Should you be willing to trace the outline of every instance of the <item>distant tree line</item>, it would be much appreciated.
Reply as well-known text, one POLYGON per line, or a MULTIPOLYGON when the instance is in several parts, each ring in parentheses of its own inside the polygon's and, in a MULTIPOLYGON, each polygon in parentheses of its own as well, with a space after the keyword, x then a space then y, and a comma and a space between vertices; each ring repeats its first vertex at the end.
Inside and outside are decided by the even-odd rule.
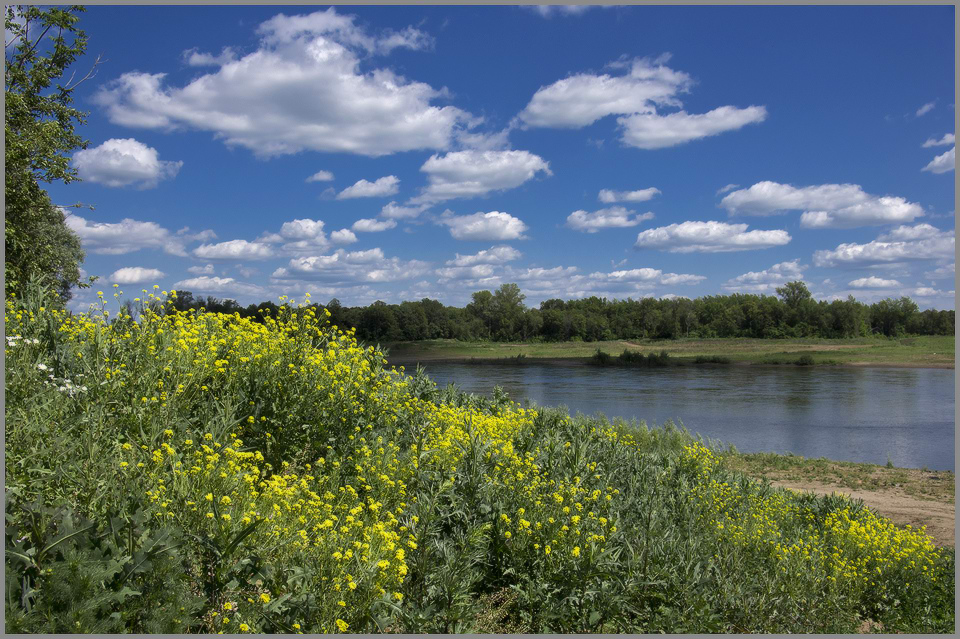
MULTIPOLYGON (((727 337, 780 338, 816 337, 825 338, 919 335, 954 335, 955 311, 922 310, 908 297, 881 300, 869 305, 856 301, 853 297, 829 302, 815 301, 804 283, 797 280, 777 289, 777 296, 736 293, 695 298, 609 300, 595 296, 577 300, 549 299, 529 309, 517 284, 504 284, 495 291, 476 291, 465 308, 449 306, 428 298, 394 304, 377 301, 366 307, 346 307, 335 298, 325 305, 315 305, 331 312, 331 322, 343 329, 355 328, 358 338, 370 344, 443 338, 465 341, 593 341, 619 339, 659 339, 727 337)), ((179 291, 175 304, 178 309, 198 308, 256 318, 275 313, 279 307, 271 301, 244 307, 229 299, 195 297, 188 291, 179 291)))

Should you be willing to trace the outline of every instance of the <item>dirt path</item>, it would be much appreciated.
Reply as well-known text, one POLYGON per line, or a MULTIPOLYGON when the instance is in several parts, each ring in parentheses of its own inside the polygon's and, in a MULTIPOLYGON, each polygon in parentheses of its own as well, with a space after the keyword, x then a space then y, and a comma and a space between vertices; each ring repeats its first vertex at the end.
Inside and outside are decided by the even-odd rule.
POLYGON ((939 545, 955 547, 955 504, 937 500, 922 499, 906 494, 897 488, 888 488, 876 491, 851 489, 839 486, 807 480, 772 480, 771 483, 777 486, 822 494, 829 494, 836 492, 862 500, 870 509, 900 525, 909 524, 915 528, 926 525, 926 531, 935 541, 939 545))

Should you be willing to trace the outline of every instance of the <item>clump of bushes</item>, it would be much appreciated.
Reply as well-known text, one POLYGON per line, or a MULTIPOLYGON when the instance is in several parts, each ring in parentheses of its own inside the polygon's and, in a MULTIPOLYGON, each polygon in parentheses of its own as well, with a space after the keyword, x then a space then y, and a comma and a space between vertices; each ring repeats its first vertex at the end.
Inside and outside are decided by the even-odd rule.
POLYGON ((699 355, 695 357, 694 364, 727 364, 731 363, 730 358, 718 355, 699 355))
POLYGON ((594 355, 589 359, 591 364, 603 366, 650 367, 664 367, 670 365, 670 356, 664 349, 659 353, 652 352, 645 356, 642 352, 625 349, 619 356, 615 357, 605 352, 598 348, 594 355))

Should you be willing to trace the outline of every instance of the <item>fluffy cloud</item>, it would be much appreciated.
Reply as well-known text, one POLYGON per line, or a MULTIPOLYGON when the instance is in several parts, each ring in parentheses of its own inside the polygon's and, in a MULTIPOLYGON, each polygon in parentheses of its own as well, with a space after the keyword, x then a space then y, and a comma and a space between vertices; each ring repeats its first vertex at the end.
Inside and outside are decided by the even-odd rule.
POLYGON ((929 102, 920 107, 915 113, 916 117, 920 117, 926 114, 932 110, 935 106, 935 102, 929 102))
POLYGON ((291 259, 287 267, 278 268, 271 276, 276 280, 299 279, 313 281, 320 281, 330 284, 381 283, 405 280, 421 276, 429 270, 429 263, 417 260, 404 261, 396 257, 387 258, 379 247, 363 251, 346 252, 342 248, 329 255, 299 257, 291 259))
POLYGON ((175 290, 188 291, 195 293, 222 294, 231 294, 257 296, 264 296, 268 292, 263 288, 253 284, 238 281, 231 277, 224 278, 218 277, 200 276, 179 281, 174 284, 175 290))
POLYGON ((904 198, 891 196, 875 196, 867 193, 857 184, 826 184, 799 188, 791 185, 767 181, 761 181, 748 188, 731 192, 722 199, 720 204, 732 214, 769 215, 788 210, 803 210, 801 225, 806 228, 849 228, 911 221, 924 215, 922 207, 918 204, 907 202, 904 198))
POLYGON ((940 230, 929 224, 922 223, 912 226, 902 225, 878 236, 879 241, 889 242, 912 241, 934 238, 941 234, 940 230))
POLYGON ((158 151, 132 138, 126 139, 110 139, 95 147, 78 151, 72 156, 71 164, 77 169, 79 178, 111 187, 119 187, 135 185, 142 189, 155 188, 160 180, 174 178, 182 166, 183 161, 160 161, 158 151))
POLYGON ((635 226, 643 222, 654 218, 652 211, 642 214, 636 214, 632 211, 620 206, 616 206, 589 213, 583 210, 579 210, 572 213, 567 217, 566 226, 573 229, 590 233, 594 233, 601 229, 608 228, 622 228, 635 226))
POLYGON ((357 182, 353 185, 345 189, 336 196, 337 200, 366 197, 382 197, 396 194, 398 190, 399 179, 395 176, 391 175, 380 178, 373 182, 362 179, 357 182))
POLYGON ((188 267, 187 270, 189 273, 197 275, 212 275, 215 271, 213 264, 208 264, 204 266, 196 266, 188 267))
POLYGON ((887 288, 900 287, 902 284, 898 281, 893 279, 884 279, 873 276, 868 277, 859 278, 849 282, 850 287, 859 289, 864 288, 887 288))
POLYGON ((955 142, 955 135, 952 133, 946 133, 941 139, 937 140, 933 138, 929 138, 921 147, 925 148, 936 146, 940 146, 953 145, 955 142))
POLYGON ((383 220, 371 219, 359 219, 351 227, 353 231, 360 232, 379 232, 391 229, 397 226, 397 221, 390 219, 383 220))
POLYGON ((887 264, 905 261, 948 259, 954 257, 955 245, 954 231, 940 231, 926 224, 921 224, 914 227, 901 227, 866 244, 846 243, 838 245, 835 250, 817 250, 813 256, 815 265, 819 267, 857 267, 887 264))
POLYGON ((782 262, 762 271, 746 273, 726 281, 723 286, 725 290, 737 292, 748 292, 761 293, 772 292, 789 281, 803 280, 802 271, 808 267, 800 264, 799 259, 782 262))
POLYGON ((580 128, 589 125, 606 116, 619 115, 618 123, 623 128, 621 141, 626 145, 649 149, 662 148, 740 128, 750 123, 761 122, 767 117, 764 106, 752 106, 742 109, 726 105, 703 114, 689 114, 683 111, 662 115, 656 111, 665 107, 683 107, 677 95, 688 91, 694 82, 689 75, 665 66, 670 56, 665 55, 653 60, 645 58, 626 63, 621 62, 607 65, 614 68, 629 67, 624 75, 609 75, 577 74, 540 88, 515 120, 523 125, 535 127, 580 128))
POLYGON ((220 66, 236 60, 236 51, 231 47, 224 47, 220 55, 216 56, 208 53, 202 53, 196 48, 194 48, 184 51, 182 56, 184 61, 190 66, 220 66))
POLYGON ((515 260, 522 256, 521 252, 508 245, 499 245, 478 252, 472 255, 461 255, 457 253, 455 259, 446 262, 447 266, 465 267, 483 264, 503 264, 507 262, 515 260))
MULTIPOLYGON (((145 222, 126 218, 117 223, 101 223, 91 222, 76 214, 71 214, 66 217, 66 223, 81 239, 84 249, 94 253, 115 255, 128 253, 145 248, 158 248, 171 255, 186 256, 185 244, 195 238, 190 236, 173 234, 168 230, 153 222, 145 222)), ((200 234, 208 237, 213 231, 200 234)))
POLYGON ((940 266, 935 269, 924 273, 924 277, 934 280, 939 279, 955 279, 955 262, 953 262, 940 266))
POLYGON ((637 285, 651 284, 675 285, 679 284, 692 285, 707 279, 703 276, 690 274, 664 273, 659 269, 644 267, 634 269, 614 271, 607 273, 597 272, 590 274, 589 279, 597 281, 601 281, 607 284, 616 284, 627 283, 637 285))
POLYGON ((615 191, 607 189, 600 190, 598 194, 598 200, 604 203, 627 202, 638 202, 647 201, 661 193, 658 188, 650 188, 632 191, 615 191))
MULTIPOLYGON (((282 243, 281 251, 288 254, 308 253, 326 250, 330 243, 324 231, 324 224, 323 220, 301 219, 297 219, 283 223, 278 233, 265 233, 256 240, 256 244, 265 245, 282 243)), ((338 243, 348 243, 357 239, 354 235, 351 241, 352 232, 344 229, 338 232, 338 243), (351 234, 346 235, 344 231, 351 234)))
POLYGON ((949 298, 955 297, 955 290, 944 291, 928 287, 917 287, 919 288, 910 289, 908 292, 911 297, 924 298, 940 297, 949 298))
POLYGON ((487 213, 479 212, 471 215, 457 216, 447 213, 439 219, 439 223, 449 227, 451 236, 460 240, 501 240, 527 239, 523 234, 528 228, 521 220, 505 212, 492 211, 487 213))
POLYGON ((194 256, 205 259, 225 259, 262 260, 274 257, 274 252, 268 244, 260 242, 251 242, 241 239, 237 239, 213 244, 203 244, 192 251, 194 256))
POLYGON ((244 146, 263 158, 308 150, 378 156, 416 149, 447 150, 456 132, 474 118, 452 106, 431 106, 431 101, 447 94, 427 84, 406 79, 385 68, 361 71, 361 60, 399 46, 414 49, 427 48, 431 38, 410 27, 398 33, 391 31, 371 36, 354 23, 354 16, 342 15, 331 9, 293 16, 279 14, 261 24, 257 30, 261 39, 256 50, 238 59, 196 57, 219 68, 179 87, 168 84, 165 73, 128 72, 103 87, 93 99, 104 108, 111 122, 125 126, 167 130, 182 127, 208 131, 232 146, 244 146))
POLYGON ((465 150, 430 157, 420 169, 428 175, 428 185, 421 194, 410 201, 414 204, 428 204, 456 198, 470 198, 517 187, 534 177, 539 171, 552 176, 548 163, 540 157, 527 151, 518 150, 498 151, 465 150))
POLYGON ((790 242, 791 236, 784 230, 759 230, 747 231, 748 224, 731 224, 715 221, 689 221, 644 231, 638 234, 636 245, 639 249, 648 248, 680 253, 699 252, 726 252, 767 248, 784 245, 790 242))
POLYGON ((422 212, 428 208, 428 205, 423 205, 408 207, 398 205, 395 201, 391 201, 381 209, 380 217, 388 219, 412 219, 418 217, 422 212))
POLYGON ((618 123, 623 127, 622 141, 627 145, 643 149, 656 149, 670 147, 740 128, 748 124, 763 122, 768 114, 764 106, 750 106, 742 109, 730 106, 723 106, 702 114, 691 114, 681 111, 665 115, 649 114, 639 114, 617 118, 618 123))
POLYGON ((333 243, 340 244, 348 244, 357 242, 358 239, 351 229, 341 229, 330 234, 330 239, 333 243))
POLYGON ((316 173, 312 175, 305 180, 307 182, 315 182, 330 181, 334 180, 334 176, 332 172, 324 170, 321 170, 316 173))
POLYGON ((660 283, 666 285, 692 285, 700 282, 706 279, 706 277, 692 274, 686 274, 666 273, 660 278, 660 283))
POLYGON ((951 149, 937 156, 921 169, 923 171, 927 171, 938 174, 950 171, 955 170, 955 148, 951 148, 951 149))
POLYGON ((491 277, 494 273, 495 269, 493 265, 489 264, 478 264, 469 266, 456 266, 439 268, 434 271, 438 278, 438 283, 443 284, 453 280, 479 280, 491 277))
POLYGON ((121 284, 131 284, 143 282, 156 282, 167 275, 160 270, 141 267, 123 267, 112 273, 107 279, 111 282, 121 284))
POLYGON ((520 123, 533 127, 576 128, 587 126, 606 116, 642 113, 654 113, 657 106, 681 106, 675 95, 689 90, 693 83, 692 78, 685 73, 673 70, 663 64, 670 56, 662 56, 656 60, 645 58, 633 61, 625 75, 608 75, 576 74, 539 89, 518 116, 520 123))

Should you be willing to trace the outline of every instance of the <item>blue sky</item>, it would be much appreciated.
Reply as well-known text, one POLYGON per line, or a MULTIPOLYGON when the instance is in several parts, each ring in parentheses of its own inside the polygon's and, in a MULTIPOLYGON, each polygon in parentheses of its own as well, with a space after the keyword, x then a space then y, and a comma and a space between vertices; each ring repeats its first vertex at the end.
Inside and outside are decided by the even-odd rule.
POLYGON ((86 274, 101 276, 93 290, 79 291, 70 305, 80 311, 115 281, 129 298, 154 285, 251 303, 286 296, 355 305, 428 297, 463 306, 472 292, 516 281, 532 306, 547 298, 700 296, 740 291, 771 294, 786 281, 802 279, 818 299, 855 297, 865 302, 906 293, 924 308, 954 308, 954 7, 865 7, 622 7, 569 10, 514 7, 89 7, 80 20, 90 42, 83 70, 101 53, 97 76, 77 89, 77 106, 90 114, 81 132, 91 143, 71 159, 84 181, 48 188, 56 204, 90 203, 96 210, 72 209, 68 222, 84 240, 86 274))

